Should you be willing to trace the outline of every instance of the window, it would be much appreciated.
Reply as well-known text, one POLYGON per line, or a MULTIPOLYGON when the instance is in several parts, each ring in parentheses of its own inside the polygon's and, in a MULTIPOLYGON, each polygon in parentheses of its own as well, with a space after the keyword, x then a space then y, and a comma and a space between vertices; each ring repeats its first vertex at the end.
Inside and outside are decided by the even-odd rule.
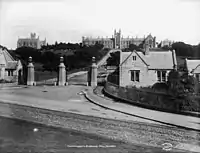
POLYGON ((200 81, 200 74, 196 74, 196 78, 199 83, 200 81))
POLYGON ((161 71, 157 71, 157 78, 160 83, 161 81, 161 71))
POLYGON ((158 82, 166 82, 167 81, 166 78, 166 71, 157 71, 157 78, 158 82))
POLYGON ((136 60, 136 56, 133 56, 133 60, 135 61, 136 60))
POLYGON ((162 82, 165 82, 166 80, 166 71, 162 71, 162 82))
POLYGON ((132 71, 131 72, 131 81, 132 81, 136 82, 135 81, 139 82, 140 81, 139 78, 140 74, 139 76, 140 72, 139 70, 134 70, 132 71))
POLYGON ((8 70, 8 76, 13 76, 13 71, 12 70, 8 70))

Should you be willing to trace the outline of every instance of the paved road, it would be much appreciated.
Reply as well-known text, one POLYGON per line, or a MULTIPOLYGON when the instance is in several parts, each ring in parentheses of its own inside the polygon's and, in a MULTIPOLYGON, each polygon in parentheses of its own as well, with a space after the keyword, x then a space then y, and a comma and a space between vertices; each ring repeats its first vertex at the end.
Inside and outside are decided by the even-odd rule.
POLYGON ((77 152, 86 153, 102 152, 103 153, 109 152, 115 153, 122 152, 124 153, 129 151, 133 152, 158 152, 156 153, 164 152, 161 148, 150 147, 139 145, 134 145, 126 143, 122 143, 101 137, 91 134, 84 133, 72 130, 63 129, 59 128, 55 128, 43 125, 15 119, 11 119, 0 117, 0 124, 1 122, 0 131, 0 152, 3 153, 9 152, 18 153, 29 153, 27 152, 36 153, 48 153, 52 152, 61 153, 77 152))
MULTIPOLYGON (((164 143, 169 142, 172 144, 171 153, 177 151, 176 147, 181 147, 181 142, 185 142, 191 141, 195 144, 198 137, 187 131, 182 131, 170 129, 164 127, 154 126, 143 124, 112 120, 88 116, 79 115, 71 113, 67 113, 52 111, 30 107, 17 105, 13 105, 0 103, 0 111, 1 115, 22 120, 26 120, 37 123, 41 123, 44 125, 27 122, 12 119, 11 121, 6 119, 0 120, 1 125, 0 128, 0 152, 66 152, 66 150, 70 152, 81 152, 85 153, 90 152, 140 152, 167 152, 162 149, 164 143), (81 148, 77 149, 75 145, 81 146, 88 145, 110 145, 115 146, 108 148, 86 148, 81 148), (74 145, 74 148, 67 147, 67 145, 74 145), (12 114, 8 111, 12 109, 12 114), (52 127, 43 126, 47 125, 52 127), (35 128, 39 131, 34 130, 35 128)), ((188 150, 183 152, 189 152, 188 150)))
MULTIPOLYGON (((38 108, 42 108, 52 110, 58 110, 64 112, 70 112, 76 114, 88 115, 80 118, 84 118, 84 122, 79 119, 71 117, 64 122, 69 126, 75 125, 74 128, 79 128, 82 132, 97 133, 105 137, 114 134, 117 139, 125 141, 136 144, 153 145, 160 145, 165 142, 170 142, 174 144, 177 148, 182 149, 197 151, 199 150, 198 146, 200 138, 200 134, 197 132, 184 130, 168 126, 164 126, 155 122, 140 118, 126 115, 109 110, 104 109, 89 102, 85 99, 83 95, 79 94, 81 91, 90 89, 89 87, 83 86, 76 86, 72 85, 65 87, 48 87, 50 86, 42 87, 43 86, 37 87, 22 88, 14 89, 0 90, 0 100, 7 103, 0 103, 0 115, 8 114, 14 117, 18 116, 21 118, 31 119, 35 118, 40 119, 41 123, 49 122, 46 124, 51 124, 48 119, 41 118, 38 114, 29 116, 33 113, 38 113, 38 110, 31 113, 24 112, 9 104, 18 104, 28 106, 33 106, 38 108), (105 118, 115 119, 122 120, 120 121, 115 120, 111 122, 106 120, 105 118), (91 116, 103 117, 104 119, 95 118, 90 120, 91 116), (110 127, 105 129, 106 123, 109 123, 110 127), (124 125, 124 121, 130 122, 128 123, 130 124, 124 125), (70 123, 66 123, 71 119, 70 123), (128 133, 124 134, 125 130, 128 133), (92 124, 88 124, 89 121, 92 124), (103 131, 101 130, 103 127, 103 131), (118 125, 123 124, 120 126, 118 125)), ((57 119, 55 125, 62 123, 57 119)), ((24 109, 28 111, 28 108, 24 109)), ((69 114, 66 116, 70 116, 69 114)))
POLYGON ((97 116, 102 117, 116 119, 127 120, 145 122, 152 123, 156 123, 151 121, 142 119, 135 117, 126 115, 112 111, 104 109, 98 106, 91 103, 87 100, 85 99, 84 95, 81 95, 81 91, 87 90, 91 87, 84 86, 70 85, 66 87, 35 86, 36 87, 34 87, 11 89, 4 90, 0 90, 0 98, 2 102, 6 102, 26 105, 29 106, 33 106, 42 108, 46 108, 54 110, 60 110, 66 112, 72 112, 85 115, 97 116))

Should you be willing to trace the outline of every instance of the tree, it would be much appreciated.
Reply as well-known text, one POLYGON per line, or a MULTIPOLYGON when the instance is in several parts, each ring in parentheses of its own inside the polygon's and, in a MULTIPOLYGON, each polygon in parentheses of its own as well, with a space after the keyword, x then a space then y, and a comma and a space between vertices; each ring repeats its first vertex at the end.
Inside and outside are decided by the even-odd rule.
POLYGON ((130 44, 129 47, 129 49, 130 51, 137 50, 140 48, 134 44, 130 44))
POLYGON ((107 60, 107 65, 110 66, 119 66, 120 62, 120 52, 119 51, 117 52, 110 53, 110 56, 107 60))
POLYGON ((32 60, 36 62, 41 62, 41 52, 38 50, 34 48, 28 47, 20 47, 22 48, 18 48, 13 52, 16 54, 21 58, 19 59, 23 59, 23 60, 27 61, 30 56, 34 59, 32 60))
POLYGON ((172 94, 173 92, 173 95, 178 96, 183 96, 185 94, 190 93, 194 93, 194 94, 199 92, 199 84, 197 80, 197 79, 192 76, 189 76, 188 73, 179 74, 181 73, 179 72, 174 70, 170 72, 168 77, 168 81, 167 83, 172 94))
POLYGON ((184 92, 184 86, 181 81, 182 78, 181 77, 180 73, 178 71, 174 70, 173 70, 169 73, 168 78, 168 80, 167 85, 168 83, 170 93, 171 93, 175 96, 179 96, 183 94, 184 92))
POLYGON ((196 57, 194 58, 200 57, 200 47, 199 45, 195 46, 196 45, 192 46, 194 45, 185 44, 184 42, 177 42, 172 44, 172 49, 176 51, 176 55, 178 56, 191 57, 196 57))

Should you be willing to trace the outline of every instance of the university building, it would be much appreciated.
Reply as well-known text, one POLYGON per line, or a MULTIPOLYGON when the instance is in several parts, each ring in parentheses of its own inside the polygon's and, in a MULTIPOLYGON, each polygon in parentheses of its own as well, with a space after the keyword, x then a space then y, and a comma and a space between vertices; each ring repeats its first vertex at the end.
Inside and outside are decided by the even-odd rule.
POLYGON ((40 49, 42 47, 40 46, 46 45, 46 39, 43 41, 40 40, 38 35, 38 37, 37 38, 35 33, 31 33, 30 36, 30 38, 19 38, 17 42, 17 48, 22 47, 31 47, 36 49, 40 49))
POLYGON ((156 46, 156 37, 152 37, 152 36, 150 33, 147 37, 141 38, 137 38, 130 37, 132 38, 126 37, 128 38, 123 38, 121 34, 121 30, 120 29, 117 33, 115 29, 114 32, 114 36, 113 34, 112 38, 96 38, 86 37, 82 37, 82 44, 88 46, 95 45, 96 43, 103 44, 104 46, 104 48, 119 49, 129 48, 129 45, 132 44, 136 45, 136 46, 148 44, 150 48, 155 48, 156 46))

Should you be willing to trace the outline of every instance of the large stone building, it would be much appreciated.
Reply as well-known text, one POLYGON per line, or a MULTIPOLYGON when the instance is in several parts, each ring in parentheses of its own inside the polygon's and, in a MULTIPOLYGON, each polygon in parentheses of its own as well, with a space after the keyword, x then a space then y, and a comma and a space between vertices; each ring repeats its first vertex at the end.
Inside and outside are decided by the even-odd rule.
POLYGON ((43 41, 40 40, 38 35, 38 37, 37 38, 35 33, 31 33, 30 36, 30 38, 19 38, 17 42, 17 48, 22 47, 31 47, 36 49, 40 49, 42 47, 40 46, 46 45, 46 39, 43 41))
POLYGON ((96 43, 103 44, 105 48, 117 49, 121 49, 128 48, 130 44, 133 44, 138 46, 140 45, 149 44, 150 48, 155 48, 156 46, 156 37, 152 37, 150 33, 147 37, 141 38, 135 38, 131 37, 123 38, 121 34, 121 30, 120 29, 118 33, 115 29, 113 37, 111 38, 96 38, 86 37, 82 37, 82 44, 85 45, 89 46, 91 45, 95 45, 96 43))
POLYGON ((22 78, 22 65, 19 59, 18 61, 13 58, 9 53, 6 48, 5 48, 1 46, 0 47, 0 80, 5 80, 13 82, 17 82, 21 80, 22 78))
POLYGON ((175 41, 173 41, 166 39, 162 41, 161 40, 161 44, 160 42, 161 47, 168 46, 166 47, 171 47, 174 42, 175 41))
POLYGON ((122 86, 129 86, 144 87, 151 86, 158 82, 165 82, 167 81, 167 77, 170 71, 174 69, 177 69, 177 63, 175 51, 157 51, 153 49, 149 50, 148 44, 143 52, 141 51, 125 52, 121 52, 120 55, 119 77, 119 85, 122 86))

